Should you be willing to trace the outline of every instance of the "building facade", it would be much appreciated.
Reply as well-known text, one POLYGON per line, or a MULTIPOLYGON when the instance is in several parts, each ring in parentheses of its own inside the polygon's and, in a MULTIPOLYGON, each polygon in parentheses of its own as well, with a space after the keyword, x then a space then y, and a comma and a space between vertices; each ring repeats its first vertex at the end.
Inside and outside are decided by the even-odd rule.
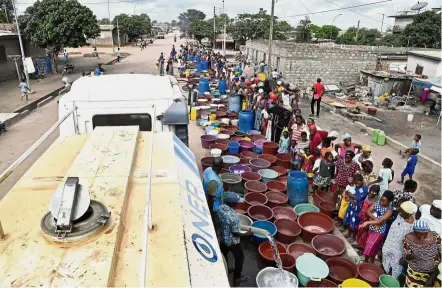
POLYGON ((112 25, 99 25, 101 31, 99 36, 95 38, 89 38, 87 41, 90 45, 102 47, 111 47, 112 45, 112 38, 113 40, 113 45, 117 47, 119 43, 121 47, 122 46, 126 45, 128 43, 128 39, 127 35, 120 32, 120 39, 118 39, 118 32, 116 26, 112 25))
POLYGON ((407 67, 407 71, 420 75, 424 75, 429 78, 433 78, 441 75, 442 71, 441 56, 441 51, 408 51, 407 67))

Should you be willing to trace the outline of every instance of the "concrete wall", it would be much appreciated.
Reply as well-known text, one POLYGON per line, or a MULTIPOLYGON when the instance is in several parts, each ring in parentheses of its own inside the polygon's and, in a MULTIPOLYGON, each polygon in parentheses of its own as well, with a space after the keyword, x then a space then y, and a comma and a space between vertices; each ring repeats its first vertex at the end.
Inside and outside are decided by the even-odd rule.
POLYGON ((425 75, 431 78, 438 76, 439 76, 442 70, 442 65, 440 60, 431 59, 424 57, 409 54, 408 56, 407 67, 407 71, 414 72, 415 72, 417 65, 423 66, 423 75, 425 75))
POLYGON ((409 17, 407 18, 395 18, 394 26, 398 26, 400 29, 404 29, 406 26, 407 25, 412 23, 413 21, 413 17, 409 17))
MULTIPOLYGON (((112 45, 112 38, 111 38, 113 35, 114 46, 118 46, 118 35, 116 27, 111 34, 111 30, 102 30, 100 36, 96 38, 91 38, 87 39, 87 41, 90 45, 94 46, 105 47, 111 47, 112 45)), ((120 32, 120 45, 123 46, 127 44, 128 42, 128 38, 126 34, 121 34, 120 32)))
MULTIPOLYGON (((374 70, 376 67, 376 55, 366 51, 354 51, 347 49, 341 49, 337 47, 329 47, 311 44, 306 44, 276 41, 272 51, 272 69, 276 68, 283 72, 286 79, 291 82, 303 88, 311 86, 319 76, 325 84, 339 84, 339 82, 358 81, 360 70, 374 70)), ((249 50, 249 57, 255 62, 268 59, 268 45, 267 41, 248 41, 246 45, 246 51, 249 50)))

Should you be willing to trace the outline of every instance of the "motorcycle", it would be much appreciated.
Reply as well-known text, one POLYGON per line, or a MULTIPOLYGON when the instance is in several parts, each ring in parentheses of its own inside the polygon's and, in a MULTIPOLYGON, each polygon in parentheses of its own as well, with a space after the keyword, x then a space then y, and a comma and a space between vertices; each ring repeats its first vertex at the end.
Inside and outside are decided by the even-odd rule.
POLYGON ((65 65, 62 71, 62 76, 66 74, 66 73, 69 74, 73 73, 74 67, 74 65, 70 64, 65 64, 65 65))

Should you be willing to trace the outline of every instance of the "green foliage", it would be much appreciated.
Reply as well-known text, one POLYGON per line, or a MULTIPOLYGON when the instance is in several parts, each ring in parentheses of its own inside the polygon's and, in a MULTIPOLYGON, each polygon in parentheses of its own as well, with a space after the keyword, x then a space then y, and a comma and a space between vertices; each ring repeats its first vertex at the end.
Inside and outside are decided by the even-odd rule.
POLYGON ((336 39, 338 37, 340 29, 337 27, 333 25, 329 25, 319 26, 312 24, 311 23, 310 28, 311 33, 314 33, 316 38, 328 39, 331 37, 332 39, 336 39))
POLYGON ((412 23, 407 25, 403 32, 403 36, 408 40, 409 38, 409 46, 422 47, 441 48, 441 19, 440 14, 436 14, 434 11, 427 11, 415 16, 412 23))
POLYGON ((407 44, 407 40, 405 36, 403 34, 399 33, 397 33, 393 34, 387 35, 378 41, 377 45, 384 46, 393 46, 397 47, 406 46, 407 44))
POLYGON ((296 29, 296 41, 299 42, 310 42, 311 40, 311 36, 312 30, 311 32, 312 25, 310 20, 307 16, 305 19, 301 20, 300 21, 296 29))
POLYGON ((111 24, 109 19, 108 18, 105 18, 98 20, 98 24, 103 25, 109 25, 111 24))
POLYGON ((94 38, 100 35, 100 29, 96 17, 88 7, 84 6, 77 1, 67 0, 42 0, 36 2, 31 6, 26 9, 23 15, 19 17, 19 21, 22 32, 33 44, 38 46, 51 49, 55 56, 64 47, 77 47, 87 45, 86 38, 94 38))
POLYGON ((13 8, 12 1, 8 0, 0 0, 0 23, 13 23, 14 19, 14 10, 13 8))
POLYGON ((187 32, 189 29, 191 23, 197 21, 204 20, 206 16, 203 12, 195 9, 189 9, 185 12, 181 13, 178 17, 179 20, 178 24, 180 28, 183 32, 187 32))
MULTIPOLYGON (((253 14, 247 13, 239 14, 234 20, 232 24, 229 28, 229 32, 232 36, 234 40, 238 41, 240 44, 244 44, 248 40, 258 39, 265 38, 269 38, 269 33, 271 16, 264 10, 261 7, 258 12, 259 13, 253 14)), ((274 22, 273 39, 281 40, 287 39, 285 33, 292 31, 294 29, 285 21, 278 21, 278 17, 274 17, 274 22)))
MULTIPOLYGON (((218 33, 222 33, 224 28, 224 24, 226 21, 226 30, 229 30, 229 28, 233 21, 233 19, 230 19, 227 14, 222 14, 224 13, 215 16, 215 22, 216 32, 218 33)), ((207 20, 206 21, 213 31, 213 18, 211 18, 207 20)))
POLYGON ((209 24, 205 21, 201 20, 196 20, 198 21, 192 21, 188 30, 188 33, 194 36, 195 39, 201 43, 201 40, 204 38, 213 36, 213 26, 207 25, 209 24))
POLYGON ((336 43, 340 44, 359 45, 377 45, 378 39, 382 37, 382 35, 379 30, 375 29, 360 28, 358 32, 357 27, 350 27, 344 34, 340 36, 336 39, 336 43))
POLYGON ((170 24, 171 24, 172 27, 176 27, 178 24, 179 23, 175 20, 172 20, 170 24))
POLYGON ((128 37, 131 41, 142 35, 150 34, 152 26, 149 16, 147 14, 135 15, 120 14, 115 17, 113 21, 113 25, 116 25, 117 18, 119 26, 120 33, 124 33, 128 35, 128 37))

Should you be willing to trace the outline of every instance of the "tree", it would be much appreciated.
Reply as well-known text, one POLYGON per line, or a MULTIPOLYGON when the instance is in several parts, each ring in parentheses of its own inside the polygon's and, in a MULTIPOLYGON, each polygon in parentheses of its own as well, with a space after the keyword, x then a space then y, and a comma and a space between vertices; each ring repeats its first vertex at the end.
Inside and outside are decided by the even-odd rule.
POLYGON ((14 11, 12 3, 12 1, 8 0, 0 0, 0 23, 13 23, 14 19, 14 11))
POLYGON ((433 11, 426 11, 415 16, 412 23, 406 26, 403 32, 404 37, 407 39, 407 46, 426 47, 436 48, 441 49, 441 19, 440 15, 433 11))
POLYGON ((317 34, 316 37, 317 38, 335 39, 338 37, 340 29, 337 27, 333 25, 324 25, 321 27, 321 31, 318 36, 317 34))
POLYGON ((179 21, 178 24, 180 28, 183 32, 187 32, 191 23, 197 21, 204 20, 206 16, 203 12, 195 9, 189 9, 185 12, 181 13, 178 17, 179 21))
POLYGON ((201 43, 201 40, 205 38, 213 36, 213 27, 208 26, 206 21, 199 20, 197 21, 192 21, 190 25, 188 31, 189 34, 193 35, 196 40, 201 43))
POLYGON ((152 24, 157 24, 158 23, 157 20, 154 20, 153 19, 152 24))
POLYGON ((393 46, 397 47, 406 46, 407 44, 407 40, 405 36, 401 33, 395 33, 393 34, 387 35, 381 39, 377 42, 377 45, 384 46, 393 46))
MULTIPOLYGON (((229 28, 229 27, 233 21, 227 14, 222 14, 224 13, 217 15, 215 15, 215 24, 216 32, 218 33, 222 33, 224 28, 224 24, 226 21, 226 30, 230 29, 229 28)), ((211 19, 206 20, 209 26, 210 25, 212 28, 212 32, 213 30, 213 18, 209 18, 211 19)))
POLYGON ((178 23, 176 20, 172 20, 171 22, 171 26, 174 27, 175 27, 179 24, 178 23))
POLYGON ((382 35, 379 30, 375 29, 373 29, 361 28, 358 34, 357 43, 359 45, 376 45, 378 41, 382 36, 382 35))
POLYGON ((58 56, 59 52, 65 47, 77 47, 87 45, 87 39, 96 37, 100 35, 100 29, 96 17, 88 7, 84 6, 77 1, 57 0, 43 0, 35 2, 26 9, 23 15, 19 17, 19 24, 23 34, 35 45, 49 50, 52 55, 53 69, 56 74, 57 68, 55 60, 58 56))
POLYGON ((98 24, 103 25, 109 25, 111 24, 109 19, 108 18, 105 18, 98 20, 98 24))
POLYGON ((152 26, 149 16, 147 14, 135 15, 120 14, 115 17, 113 21, 113 25, 116 25, 117 18, 118 20, 119 28, 121 33, 127 34, 130 41, 135 40, 139 36, 148 34, 151 32, 152 26))
POLYGON ((273 39, 276 40, 283 40, 287 39, 286 33, 293 31, 293 27, 286 21, 275 21, 274 24, 273 39))
POLYGON ((296 41, 299 42, 310 42, 311 40, 311 35, 312 31, 311 30, 311 24, 312 26, 310 19, 307 17, 304 18, 306 19, 300 21, 296 29, 296 41))

